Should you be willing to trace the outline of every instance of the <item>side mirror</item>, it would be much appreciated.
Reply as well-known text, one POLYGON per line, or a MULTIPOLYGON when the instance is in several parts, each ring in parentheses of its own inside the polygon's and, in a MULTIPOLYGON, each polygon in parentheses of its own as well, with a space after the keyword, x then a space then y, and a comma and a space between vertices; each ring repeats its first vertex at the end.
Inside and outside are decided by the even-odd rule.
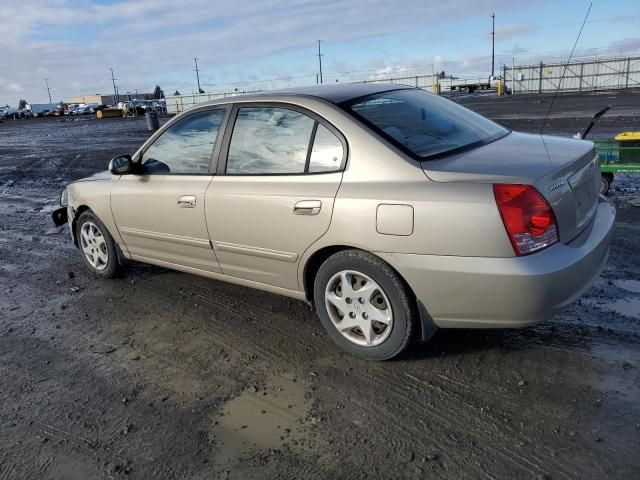
POLYGON ((134 171, 134 165, 132 159, 130 155, 122 155, 112 159, 109 164, 109 170, 112 174, 117 175, 121 175, 132 174, 134 171))

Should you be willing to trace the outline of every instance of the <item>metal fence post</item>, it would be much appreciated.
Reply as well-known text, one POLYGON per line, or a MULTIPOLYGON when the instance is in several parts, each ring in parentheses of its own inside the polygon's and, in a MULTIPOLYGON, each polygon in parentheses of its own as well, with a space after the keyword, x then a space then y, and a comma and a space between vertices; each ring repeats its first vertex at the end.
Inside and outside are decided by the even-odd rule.
POLYGON ((507 65, 503 64, 503 75, 502 75, 504 86, 505 92, 506 90, 506 66, 507 65))
POLYGON ((583 76, 584 63, 581 63, 580 66, 579 86, 579 91, 582 92, 583 76))
POLYGON ((540 62, 539 79, 539 84, 538 93, 542 93, 542 89, 543 71, 543 64, 544 63, 540 62))
POLYGON ((630 67, 631 59, 632 58, 628 57, 627 60, 626 77, 625 88, 628 88, 629 86, 630 67))

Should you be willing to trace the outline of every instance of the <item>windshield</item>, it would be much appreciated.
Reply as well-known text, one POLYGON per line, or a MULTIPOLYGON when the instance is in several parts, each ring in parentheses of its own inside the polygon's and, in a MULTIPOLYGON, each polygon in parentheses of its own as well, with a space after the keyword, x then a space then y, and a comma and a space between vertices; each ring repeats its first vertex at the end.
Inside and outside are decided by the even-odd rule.
POLYGON ((347 108, 406 150, 422 159, 441 156, 488 143, 507 135, 509 131, 495 123, 453 102, 416 88, 379 93, 358 99, 349 103, 347 108))

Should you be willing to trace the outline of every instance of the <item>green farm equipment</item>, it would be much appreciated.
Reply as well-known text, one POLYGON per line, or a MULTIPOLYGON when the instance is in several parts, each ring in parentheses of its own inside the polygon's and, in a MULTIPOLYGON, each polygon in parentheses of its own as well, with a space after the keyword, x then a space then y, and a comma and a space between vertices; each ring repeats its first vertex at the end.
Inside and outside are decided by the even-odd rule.
POLYGON ((616 136, 614 140, 593 140, 596 151, 599 156, 601 168, 601 193, 606 194, 608 191, 616 173, 640 173, 640 132, 625 132, 616 136))
MULTIPOLYGON (((601 169, 601 180, 600 193, 607 194, 613 181, 615 173, 640 173, 640 132, 624 132, 619 134, 612 140, 593 140, 594 145, 600 161, 601 169)), ((588 135, 596 123, 605 113, 611 109, 610 105, 595 113, 587 127, 582 133, 578 133, 574 138, 585 139, 588 135)))

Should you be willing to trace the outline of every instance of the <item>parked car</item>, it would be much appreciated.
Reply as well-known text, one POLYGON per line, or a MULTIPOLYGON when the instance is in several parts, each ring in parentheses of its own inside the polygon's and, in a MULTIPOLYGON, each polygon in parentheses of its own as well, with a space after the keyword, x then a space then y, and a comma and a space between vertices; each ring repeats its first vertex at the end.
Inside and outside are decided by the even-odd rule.
POLYGON ((74 103, 70 103, 72 104, 66 104, 64 110, 64 115, 71 115, 74 110, 80 106, 81 105, 74 103))
POLYGON ((98 110, 104 108, 104 106, 99 104, 86 104, 76 107, 72 112, 73 115, 82 115, 93 114, 98 110))
POLYGON ((457 104, 418 89, 382 83, 318 87, 223 99, 188 110, 165 124, 133 154, 113 158, 107 171, 68 185, 61 195, 61 208, 53 214, 57 226, 67 222, 85 265, 100 278, 115 278, 131 259, 289 296, 312 303, 329 335, 344 349, 369 359, 388 359, 401 353, 414 339, 428 340, 437 328, 520 327, 547 319, 557 310, 576 300, 596 279, 606 263, 615 210, 610 202, 598 194, 600 175, 592 142, 512 132, 457 104))
POLYGON ((23 109, 15 108, 7 106, 0 109, 0 118, 4 119, 17 118, 25 118, 25 112, 23 109))
POLYGON ((72 115, 78 116, 90 113, 90 107, 86 105, 83 105, 76 108, 72 111, 72 115))

